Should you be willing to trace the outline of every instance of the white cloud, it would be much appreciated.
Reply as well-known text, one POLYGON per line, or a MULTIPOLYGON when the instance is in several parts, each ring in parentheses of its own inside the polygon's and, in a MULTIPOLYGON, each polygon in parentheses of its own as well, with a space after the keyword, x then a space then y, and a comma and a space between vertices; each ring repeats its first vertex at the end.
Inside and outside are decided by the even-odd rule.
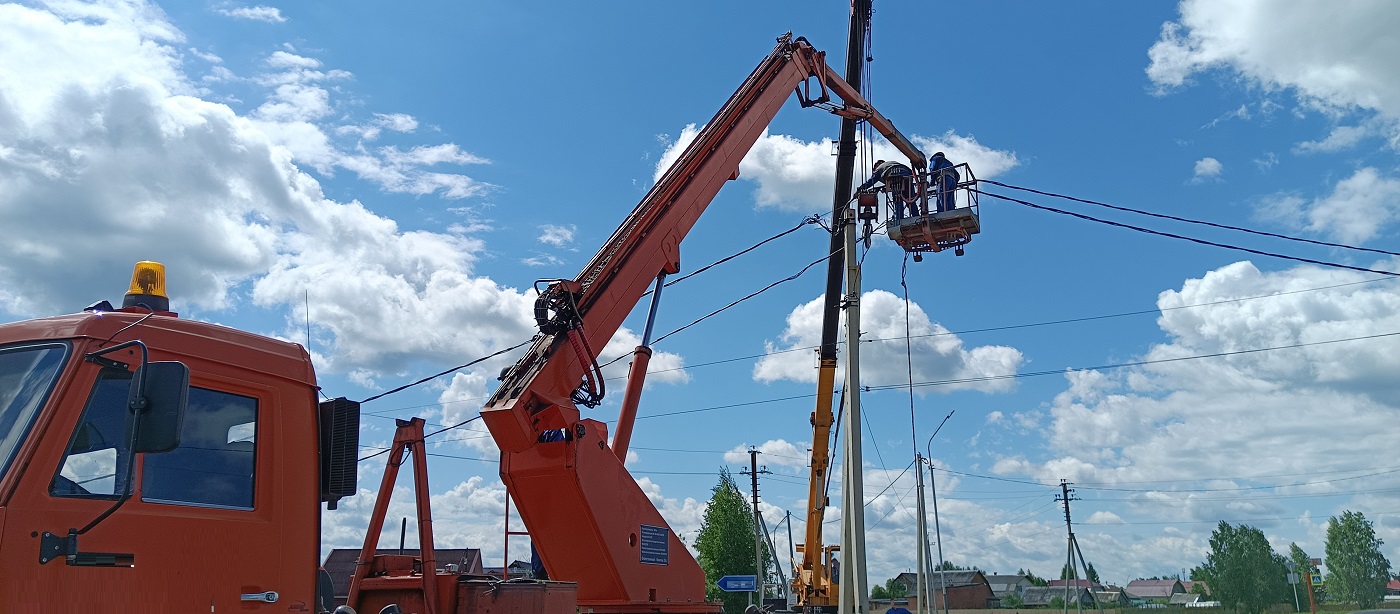
MULTIPOLYGON (((609 398, 615 398, 620 403, 622 387, 631 364, 630 356, 641 343, 641 336, 626 327, 622 327, 598 354, 599 364, 613 363, 603 368, 604 377, 609 380, 609 398), (628 359, 613 361, 621 356, 628 356, 628 359)), ((648 362, 646 385, 661 383, 685 383, 690 381, 683 357, 677 354, 653 349, 653 354, 648 362)))
MULTIPOLYGON (((1356 458, 1378 458, 1392 445, 1385 440, 1386 425, 1400 417, 1400 399, 1387 381, 1400 364, 1392 339, 1340 341, 1400 331, 1400 291, 1392 284, 1355 284, 1369 277, 1357 273, 1307 267, 1265 274, 1246 261, 1213 271, 1159 297, 1159 324, 1171 341, 1153 347, 1141 359, 1157 363, 1128 372, 1072 374, 1070 387, 1054 399, 1046 441, 1049 456, 1039 463, 1009 458, 993 468, 996 472, 1105 484, 1184 480, 1250 480, 1262 475, 1287 474, 1310 475, 1354 466, 1356 458), (1299 347, 1195 360, 1181 358, 1289 346, 1299 347)), ((1248 492, 1226 497, 1188 497, 1164 491, 1144 498, 1144 511, 1161 517, 1172 511, 1147 500, 1161 496, 1191 507, 1202 519, 1240 517, 1220 514, 1230 505, 1267 503, 1267 497, 1251 499, 1248 492)))
MULTIPOLYGON (((758 207, 771 207, 786 211, 809 212, 829 209, 837 159, 831 155, 833 143, 830 139, 808 142, 785 135, 775 135, 765 132, 739 164, 739 178, 758 184, 753 196, 758 207)), ((963 136, 950 131, 938 137, 910 137, 929 157, 936 151, 942 151, 955 163, 967 162, 978 178, 992 178, 1020 164, 1014 153, 993 149, 981 144, 973 136, 963 136)), ((657 181, 700 132, 695 124, 688 124, 666 149, 658 161, 653 178, 657 181)), ((871 157, 896 160, 901 154, 882 139, 874 144, 871 157)), ((857 176, 865 173, 867 169, 856 169, 857 176)))
MULTIPOLYGON (((959 338, 931 320, 917 303, 909 303, 909 332, 912 349, 914 382, 951 382, 937 387, 915 388, 920 391, 978 390, 988 392, 1005 391, 1014 388, 1014 380, 1009 378, 980 381, 956 381, 1014 374, 1024 359, 1015 348, 1000 346, 983 346, 967 349, 959 338)), ((875 290, 862 294, 861 314, 863 338, 872 341, 861 346, 861 381, 863 385, 876 386, 907 383, 909 375, 905 339, 905 305, 902 299, 887 291, 875 290)), ((767 354, 754 366, 754 379, 765 382, 784 380, 815 383, 817 375, 810 354, 788 350, 819 345, 823 301, 819 298, 797 307, 790 313, 779 344, 766 342, 767 354)))
POLYGON ((287 19, 278 8, 260 5, 249 7, 222 8, 214 10, 220 14, 233 18, 272 23, 285 23, 287 19))
POLYGON ((1257 216, 1297 229, 1311 231, 1346 244, 1360 244, 1375 238, 1392 224, 1400 220, 1400 178, 1383 176, 1375 167, 1364 167, 1334 185, 1332 194, 1309 201, 1293 194, 1277 194, 1260 200, 1255 207, 1257 216))
POLYGON ((1400 5, 1382 0, 1352 2, 1336 6, 1297 5, 1282 11, 1278 4, 1264 0, 1184 0, 1180 6, 1180 20, 1163 24, 1159 40, 1149 51, 1150 64, 1145 72, 1161 92, 1188 84, 1194 74, 1219 69, 1231 70, 1263 90, 1292 89, 1306 105, 1333 114, 1348 111, 1372 112, 1384 120, 1373 128, 1394 139, 1400 136, 1400 75, 1394 68, 1394 58, 1400 55, 1400 40, 1387 35, 1386 24, 1400 23, 1400 5))
POLYGON ((540 242, 557 247, 564 247, 572 243, 576 230, 576 226, 572 224, 565 226, 549 224, 539 226, 541 233, 540 242))
POLYGON ((1209 179, 1218 179, 1223 170, 1223 165, 1216 159, 1212 157, 1206 157, 1195 162, 1192 183, 1200 183, 1209 179))
POLYGON ((1350 148, 1354 146, 1367 135, 1368 130, 1360 126, 1340 126, 1333 129, 1328 137, 1320 141, 1309 141, 1298 143, 1294 149, 1294 153, 1318 153, 1335 152, 1350 148))
MULTIPOLYGON (((0 246, 8 256, 0 267, 0 308, 19 316, 69 311, 117 293, 135 260, 158 259, 169 265, 170 287, 181 312, 229 308, 247 299, 269 309, 302 304, 308 290, 314 331, 329 340, 318 366, 343 371, 368 368, 394 371, 411 361, 455 361, 519 342, 533 333, 528 296, 472 273, 483 243, 461 232, 406 231, 358 203, 326 200, 317 181, 297 166, 298 157, 332 168, 348 164, 316 122, 332 113, 320 80, 344 78, 340 72, 320 72, 318 60, 279 51, 268 62, 283 72, 269 78, 272 97, 248 118, 225 106, 196 98, 171 45, 184 39, 156 10, 144 4, 64 5, 53 12, 11 4, 0 7, 0 126, 0 246), (74 262, 72 253, 94 254, 92 245, 101 245, 100 255, 74 262)), ((471 156, 450 145, 378 152, 373 164, 394 171, 385 187, 455 197, 483 188, 465 176, 425 173, 421 164, 473 162, 471 156)), ((303 338, 303 315, 288 316, 288 338, 303 338)))
MULTIPOLYGON (((781 466, 801 469, 807 467, 810 460, 809 449, 792 444, 782 439, 769 440, 755 446, 760 453, 758 457, 759 464, 781 466)), ((746 464, 750 462, 749 445, 740 445, 724 453, 723 458, 724 462, 731 464, 746 464)))

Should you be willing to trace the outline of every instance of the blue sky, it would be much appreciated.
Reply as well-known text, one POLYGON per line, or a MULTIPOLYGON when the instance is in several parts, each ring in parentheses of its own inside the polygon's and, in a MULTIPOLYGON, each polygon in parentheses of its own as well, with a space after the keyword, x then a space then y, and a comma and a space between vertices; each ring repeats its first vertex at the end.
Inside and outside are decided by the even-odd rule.
MULTIPOLYGON (((338 3, 324 6, 111 2, 0 3, 0 317, 9 320, 74 311, 96 300, 118 298, 136 259, 165 261, 175 308, 187 316, 304 342, 308 336, 327 393, 358 399, 521 342, 531 336, 529 289, 536 278, 573 277, 649 187, 679 143, 705 122, 786 30, 806 37, 842 66, 848 5, 842 2, 564 3, 338 3)), ((864 394, 870 575, 875 583, 913 567, 913 478, 904 470, 948 411, 957 412, 933 441, 945 559, 994 571, 1056 573, 1066 537, 1053 497, 1062 478, 1077 485, 1076 531, 1086 556, 1110 582, 1179 572, 1203 561, 1210 530, 1220 520, 1258 525, 1281 551, 1293 542, 1322 557, 1326 518, 1351 508, 1374 520, 1391 559, 1400 561, 1400 466, 1393 459, 1400 347, 1389 334, 1400 332, 1400 287, 1382 275, 1305 264, 1133 232, 983 197, 983 230, 961 258, 939 253, 907 268, 912 365, 906 364, 901 250, 879 237, 864 259, 863 383, 974 381, 864 394)), ((1391 32, 1400 15, 1394 3, 1223 2, 954 5, 877 1, 872 40, 871 101, 921 146, 972 164, 979 177, 1164 214, 1394 252, 1400 215, 1400 39, 1391 32)), ((823 271, 819 268, 659 344, 628 466, 680 535, 692 541, 719 467, 746 467, 748 445, 764 450, 764 511, 771 524, 803 509, 814 359, 823 271)), ((837 118, 789 104, 682 246, 683 267, 692 271, 829 210, 837 118)), ((504 499, 489 438, 480 427, 440 435, 430 462, 438 543, 479 548, 499 561, 504 499)), ((748 256, 668 289, 656 330, 666 334, 824 255, 827 236, 809 226, 748 256)), ((365 406, 365 451, 389 441, 394 418, 422 415, 438 426, 475 415, 506 358, 365 406)), ((1398 270, 1389 255, 1296 243, 1115 212, 989 186, 987 191, 1202 239, 1374 270, 1398 270)), ((362 495, 326 517, 325 547, 358 547, 373 496, 362 495)), ((603 354, 614 357, 637 343, 641 309, 603 354)), ((383 465, 364 462, 361 487, 375 489, 383 465)), ((589 417, 612 421, 619 401, 614 393, 589 417)), ((391 513, 408 516, 406 490, 391 513)))

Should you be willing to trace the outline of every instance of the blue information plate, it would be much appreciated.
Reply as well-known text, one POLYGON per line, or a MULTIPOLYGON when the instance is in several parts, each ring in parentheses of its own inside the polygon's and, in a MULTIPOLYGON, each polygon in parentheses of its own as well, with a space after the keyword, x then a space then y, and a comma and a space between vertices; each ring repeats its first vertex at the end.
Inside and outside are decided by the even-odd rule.
POLYGON ((670 532, 668 528, 663 526, 656 526, 641 524, 640 529, 640 560, 641 564, 662 565, 668 565, 669 559, 669 538, 670 532))

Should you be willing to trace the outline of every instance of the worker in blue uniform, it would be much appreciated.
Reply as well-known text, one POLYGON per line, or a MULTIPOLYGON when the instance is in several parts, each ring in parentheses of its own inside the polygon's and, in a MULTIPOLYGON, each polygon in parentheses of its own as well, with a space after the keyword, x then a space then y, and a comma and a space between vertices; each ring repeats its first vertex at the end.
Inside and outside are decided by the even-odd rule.
POLYGON ((857 188, 858 192, 871 189, 876 183, 882 183, 890 193, 894 206, 896 219, 904 218, 905 207, 907 203, 911 215, 918 216, 917 191, 912 171, 909 167, 900 163, 891 161, 877 160, 874 165, 871 177, 857 188))
POLYGON ((942 212, 951 210, 956 207, 955 194, 955 189, 960 177, 953 164, 946 158, 944 153, 940 151, 935 153, 931 159, 930 172, 930 182, 935 190, 936 212, 942 212))

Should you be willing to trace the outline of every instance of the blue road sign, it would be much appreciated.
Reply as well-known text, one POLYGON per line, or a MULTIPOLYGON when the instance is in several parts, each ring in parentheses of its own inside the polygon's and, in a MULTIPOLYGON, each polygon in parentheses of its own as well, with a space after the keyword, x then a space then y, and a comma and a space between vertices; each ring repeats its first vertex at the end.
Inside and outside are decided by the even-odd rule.
POLYGON ((718 587, 721 591, 730 592, 752 592, 757 590, 757 577, 754 575, 732 575, 720 578, 717 582, 718 587))

